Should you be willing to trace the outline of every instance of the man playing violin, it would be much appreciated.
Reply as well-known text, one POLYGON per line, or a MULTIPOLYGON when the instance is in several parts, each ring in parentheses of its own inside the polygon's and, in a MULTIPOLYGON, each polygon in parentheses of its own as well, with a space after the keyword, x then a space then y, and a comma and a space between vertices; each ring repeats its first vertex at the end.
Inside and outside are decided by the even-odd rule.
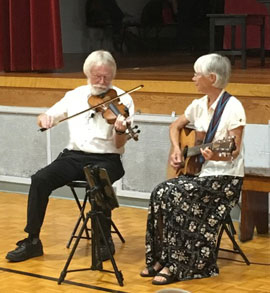
MULTIPOLYGON (((30 258, 43 255, 43 247, 39 235, 44 219, 49 197, 54 190, 65 185, 70 182, 76 180, 85 180, 85 176, 83 168, 88 165, 96 165, 102 168, 105 168, 112 183, 118 180, 124 175, 124 171, 121 159, 128 136, 126 134, 128 119, 132 118, 134 111, 134 106, 132 98, 128 93, 119 97, 120 103, 125 105, 130 115, 127 119, 122 115, 116 115, 114 124, 109 124, 103 116, 103 111, 90 110, 68 120, 69 135, 69 142, 67 146, 52 163, 40 170, 31 177, 31 183, 28 200, 26 232, 28 233, 28 237, 18 242, 15 250, 8 252, 6 257, 9 261, 17 262, 26 260, 30 258)), ((42 128, 48 129, 56 125, 63 119, 73 115, 91 107, 91 96, 98 96, 113 88, 119 96, 125 92, 111 84, 116 74, 117 65, 110 52, 99 50, 91 53, 86 59, 83 66, 83 71, 87 78, 87 85, 84 85, 67 92, 64 97, 47 111, 39 115, 37 123, 42 128)), ((113 254, 114 252, 114 245, 111 236, 111 211, 104 211, 107 220, 102 223, 105 236, 107 239, 113 254)), ((101 243, 101 260, 109 259, 109 254, 104 243, 101 243)))

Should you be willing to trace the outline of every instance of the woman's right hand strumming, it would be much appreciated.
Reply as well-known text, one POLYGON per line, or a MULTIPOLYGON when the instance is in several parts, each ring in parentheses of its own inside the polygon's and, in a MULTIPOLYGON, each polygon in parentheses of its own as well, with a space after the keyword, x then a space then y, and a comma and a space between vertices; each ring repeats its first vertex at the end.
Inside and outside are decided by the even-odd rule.
POLYGON ((178 169, 181 168, 183 163, 182 162, 182 156, 180 148, 176 149, 173 149, 173 150, 170 157, 170 164, 174 169, 178 169))

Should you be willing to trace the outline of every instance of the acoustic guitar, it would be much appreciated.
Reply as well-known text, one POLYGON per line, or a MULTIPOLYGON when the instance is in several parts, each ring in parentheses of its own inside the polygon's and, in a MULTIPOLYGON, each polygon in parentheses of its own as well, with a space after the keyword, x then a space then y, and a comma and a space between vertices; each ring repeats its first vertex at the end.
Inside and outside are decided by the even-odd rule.
MULTIPOLYGON (((176 177, 182 174, 187 175, 193 175, 199 173, 203 164, 199 160, 199 155, 201 154, 200 149, 205 149, 204 148, 208 147, 214 152, 219 153, 223 155, 231 154, 235 149, 235 142, 234 137, 230 137, 219 140, 209 143, 204 144, 196 145, 196 133, 194 129, 184 128, 180 131, 179 138, 180 146, 182 153, 183 159, 183 163, 181 167, 177 170, 170 166, 170 163, 168 163, 167 177, 172 178, 176 177)), ((169 161, 170 159, 171 152, 170 150, 169 161)))

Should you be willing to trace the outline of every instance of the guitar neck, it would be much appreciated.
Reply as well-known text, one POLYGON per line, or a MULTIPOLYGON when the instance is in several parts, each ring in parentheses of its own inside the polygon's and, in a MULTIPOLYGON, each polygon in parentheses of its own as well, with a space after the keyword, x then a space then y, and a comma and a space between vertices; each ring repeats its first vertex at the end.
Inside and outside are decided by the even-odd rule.
POLYGON ((201 148, 205 149, 203 148, 210 147, 211 149, 212 143, 208 143, 206 144, 199 145, 192 147, 190 147, 188 148, 186 156, 189 157, 197 155, 201 153, 200 150, 201 148))

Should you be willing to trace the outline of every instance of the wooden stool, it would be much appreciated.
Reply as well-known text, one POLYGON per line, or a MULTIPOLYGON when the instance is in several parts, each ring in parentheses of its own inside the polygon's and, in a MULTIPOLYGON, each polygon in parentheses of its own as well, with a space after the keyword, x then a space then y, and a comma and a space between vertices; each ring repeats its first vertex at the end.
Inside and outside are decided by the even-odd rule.
POLYGON ((228 55, 232 56, 232 64, 234 64, 235 55, 241 56, 241 66, 244 70, 246 67, 246 59, 247 55, 246 40, 246 33, 248 25, 254 25, 260 27, 260 51, 261 65, 262 67, 265 63, 265 15, 233 14, 207 14, 210 20, 210 52, 216 52, 221 54, 228 55), (215 28, 218 26, 231 26, 231 50, 215 50, 215 28), (235 47, 235 38, 236 26, 241 26, 241 48, 237 50, 235 47))

